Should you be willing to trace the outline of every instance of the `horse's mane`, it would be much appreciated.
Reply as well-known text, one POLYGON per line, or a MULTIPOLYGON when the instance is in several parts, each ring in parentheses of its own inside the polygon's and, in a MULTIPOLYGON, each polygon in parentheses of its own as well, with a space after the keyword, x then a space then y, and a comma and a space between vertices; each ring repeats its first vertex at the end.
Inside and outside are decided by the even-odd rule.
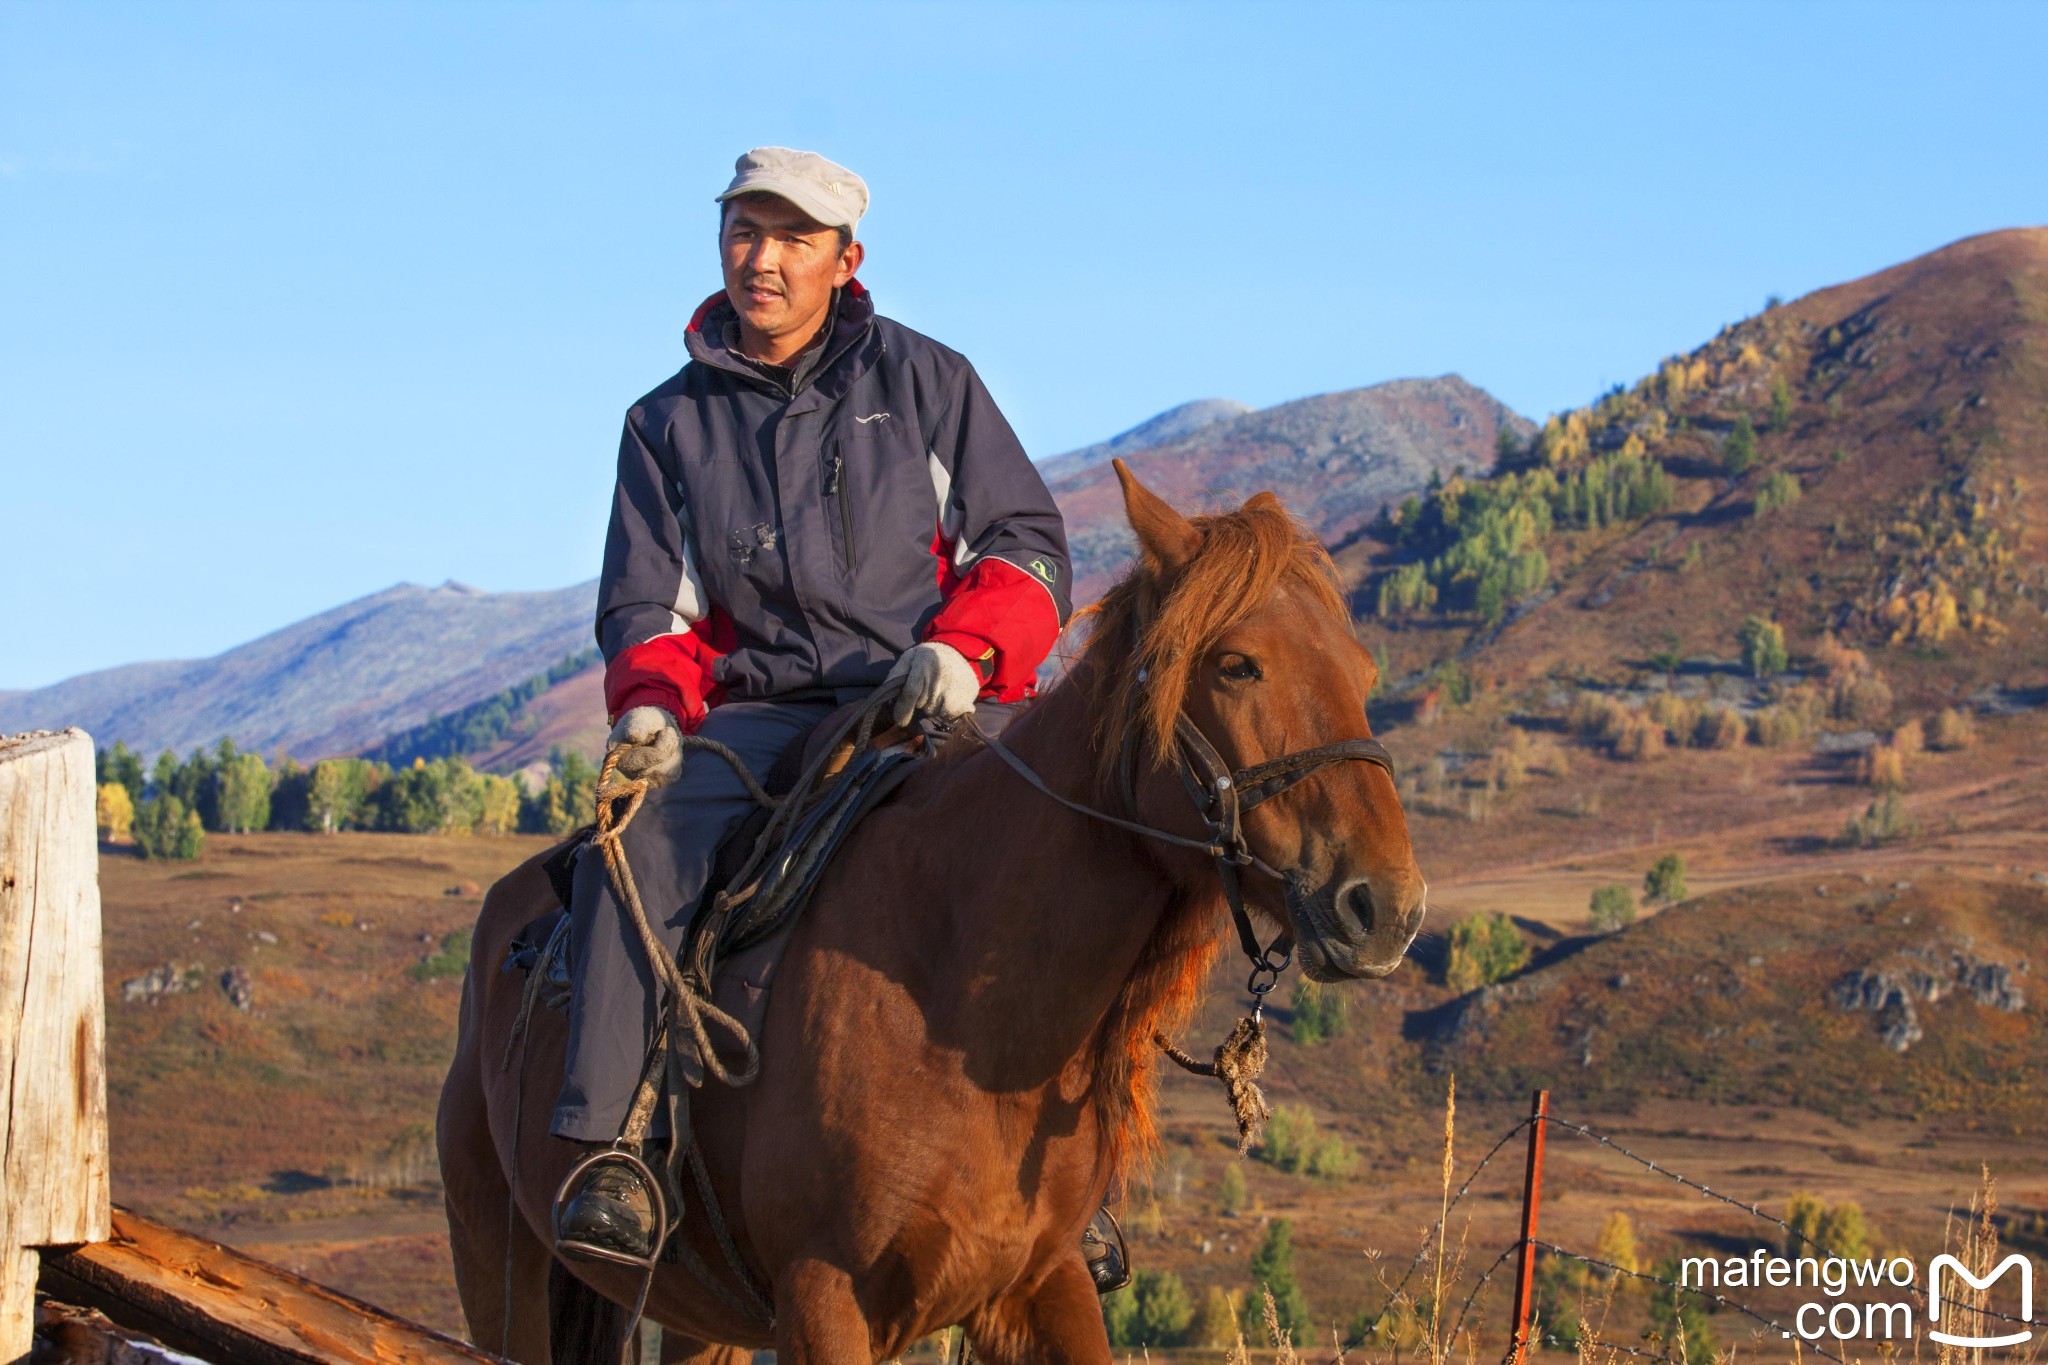
MULTIPOLYGON (((1200 537, 1194 554, 1178 569, 1164 570, 1145 555, 1100 600, 1074 618, 1089 634, 1065 685, 1087 689, 1099 799, 1114 805, 1118 760, 1131 726, 1141 762, 1157 764, 1173 752, 1174 726, 1197 669, 1224 634, 1252 614, 1285 583, 1298 584, 1342 621, 1348 617, 1334 566, 1322 544, 1268 494, 1259 494, 1238 510, 1189 519, 1200 537)), ((1153 1033, 1172 1037, 1184 1026, 1201 996, 1218 948, 1219 887, 1173 904, 1162 918, 1113 1004, 1102 1033, 1094 1090, 1112 1163, 1121 1177, 1157 1148, 1153 1033)))

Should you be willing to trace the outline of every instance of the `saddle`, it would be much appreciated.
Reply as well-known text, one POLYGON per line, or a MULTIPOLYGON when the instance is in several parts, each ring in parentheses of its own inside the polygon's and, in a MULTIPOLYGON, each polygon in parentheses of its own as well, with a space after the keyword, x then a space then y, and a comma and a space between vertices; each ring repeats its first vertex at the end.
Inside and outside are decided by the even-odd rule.
MULTIPOLYGON (((854 827, 901 783, 944 736, 943 728, 923 723, 895 739, 874 734, 873 698, 846 703, 788 745, 760 781, 778 808, 756 807, 723 838, 715 856, 713 870, 683 942, 678 962, 708 986, 712 1003, 737 1021, 750 1038, 758 1038, 772 977, 815 885, 854 827)), ((565 1013, 570 994, 569 912, 575 860, 589 849, 595 826, 585 826, 555 849, 542 865, 560 905, 520 930, 511 943, 504 970, 529 973, 540 1005, 565 1013)), ((702 1085, 705 1058, 679 1058, 689 1085, 702 1085)))

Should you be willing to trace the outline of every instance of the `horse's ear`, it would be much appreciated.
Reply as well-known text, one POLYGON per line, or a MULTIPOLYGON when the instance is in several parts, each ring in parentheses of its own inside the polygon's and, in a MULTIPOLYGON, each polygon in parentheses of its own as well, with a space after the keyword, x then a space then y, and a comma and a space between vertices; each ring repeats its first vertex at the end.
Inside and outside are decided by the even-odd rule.
POLYGON ((1270 490, 1261 490, 1245 502, 1242 510, 1250 512, 1284 511, 1284 507, 1275 493, 1270 490))
POLYGON ((1163 500, 1142 485, 1121 458, 1112 461, 1122 487, 1127 517, 1149 566, 1156 572, 1177 570, 1191 559, 1200 541, 1200 534, 1188 520, 1163 500))

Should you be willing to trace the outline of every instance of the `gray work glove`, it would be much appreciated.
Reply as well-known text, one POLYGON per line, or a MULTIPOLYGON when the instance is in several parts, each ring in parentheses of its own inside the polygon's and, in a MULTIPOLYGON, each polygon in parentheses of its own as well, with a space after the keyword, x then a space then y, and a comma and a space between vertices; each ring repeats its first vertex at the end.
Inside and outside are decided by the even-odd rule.
POLYGON ((621 751, 617 771, 627 779, 646 779, 654 787, 666 786, 679 775, 682 763, 681 730, 671 713, 660 707, 643 705, 635 707, 622 714, 611 730, 608 743, 610 749, 621 751))
POLYGON ((943 643, 929 642, 914 646, 902 654, 888 676, 890 680, 904 679, 904 686, 894 702, 892 716, 895 726, 904 727, 919 715, 950 721, 970 713, 983 686, 975 667, 957 649, 943 643))

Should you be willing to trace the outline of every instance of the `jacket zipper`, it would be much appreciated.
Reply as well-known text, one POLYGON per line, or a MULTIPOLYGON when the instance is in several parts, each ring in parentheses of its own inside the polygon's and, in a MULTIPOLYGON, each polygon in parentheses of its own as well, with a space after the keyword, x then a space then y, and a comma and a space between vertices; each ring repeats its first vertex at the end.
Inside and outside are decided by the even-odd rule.
POLYGON ((841 488, 844 459, 836 452, 829 458, 826 481, 823 490, 825 496, 835 501, 842 530, 841 556, 843 566, 849 573, 854 568, 855 546, 850 501, 841 488))

